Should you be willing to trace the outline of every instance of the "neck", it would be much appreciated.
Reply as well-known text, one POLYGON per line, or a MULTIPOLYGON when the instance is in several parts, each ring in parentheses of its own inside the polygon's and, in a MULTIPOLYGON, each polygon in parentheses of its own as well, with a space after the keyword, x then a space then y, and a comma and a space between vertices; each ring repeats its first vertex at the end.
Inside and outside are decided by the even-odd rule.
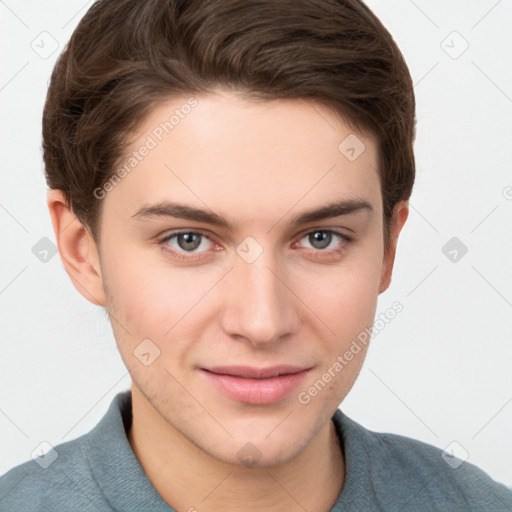
POLYGON ((128 434, 129 441, 149 480, 164 500, 176 510, 209 512, 220 511, 224 512, 239 511, 283 511, 303 509, 313 512, 327 512, 333 507, 341 491, 345 476, 344 460, 333 422, 329 421, 307 447, 293 459, 281 464, 267 467, 233 465, 217 460, 192 443, 160 416, 139 392, 132 387, 132 397, 137 394, 136 399, 132 400, 133 422, 128 434))

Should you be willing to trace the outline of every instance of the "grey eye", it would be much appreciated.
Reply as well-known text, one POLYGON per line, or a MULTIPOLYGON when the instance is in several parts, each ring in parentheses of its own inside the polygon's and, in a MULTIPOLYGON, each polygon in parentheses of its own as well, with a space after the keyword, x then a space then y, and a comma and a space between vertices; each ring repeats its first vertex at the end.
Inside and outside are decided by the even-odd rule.
POLYGON ((181 232, 172 234, 164 239, 164 242, 168 243, 171 247, 179 252, 186 252, 190 253, 195 251, 200 252, 209 248, 208 244, 212 244, 211 240, 204 234, 197 232, 181 232), (195 249, 201 249, 198 251, 195 249))
POLYGON ((334 231, 328 230, 316 230, 304 236, 303 239, 307 238, 309 244, 315 249, 324 249, 331 245, 335 236, 338 240, 338 243, 340 243, 345 239, 341 234, 334 231))
POLYGON ((202 235, 195 233, 181 233, 176 235, 179 247, 185 251, 194 250, 200 245, 201 241, 202 235))
POLYGON ((326 247, 328 247, 332 239, 332 235, 330 232, 322 231, 316 231, 308 235, 309 242, 317 249, 323 249, 326 247))

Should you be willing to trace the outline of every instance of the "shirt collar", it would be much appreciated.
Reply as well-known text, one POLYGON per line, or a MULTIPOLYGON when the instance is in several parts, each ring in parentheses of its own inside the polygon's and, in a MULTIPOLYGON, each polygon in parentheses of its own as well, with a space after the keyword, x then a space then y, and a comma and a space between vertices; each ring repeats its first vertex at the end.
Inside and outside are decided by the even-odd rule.
POLYGON ((123 512, 139 512, 143 510, 150 510, 154 512, 176 512, 162 498, 149 480, 138 460, 130 444, 126 433, 131 426, 132 418, 132 411, 131 390, 127 390, 116 395, 105 415, 91 432, 89 438, 88 455, 90 466, 97 484, 112 507, 123 512))
MULTIPOLYGON (((97 425, 91 430, 89 438, 88 455, 89 462, 95 481, 112 507, 123 512, 140 512, 140 510, 151 510, 155 512, 176 512, 162 498, 151 483, 131 447, 127 435, 132 423, 132 411, 131 390, 116 394, 107 412, 97 425)), ((361 499, 365 496, 369 499, 368 491, 371 487, 367 470, 368 461, 361 459, 362 450, 357 448, 357 444, 365 443, 360 434, 360 426, 338 408, 332 418, 344 457, 345 469, 345 478, 342 490, 331 512, 341 512, 356 504, 361 505, 361 499)), ((371 506, 370 500, 367 506, 371 506)))

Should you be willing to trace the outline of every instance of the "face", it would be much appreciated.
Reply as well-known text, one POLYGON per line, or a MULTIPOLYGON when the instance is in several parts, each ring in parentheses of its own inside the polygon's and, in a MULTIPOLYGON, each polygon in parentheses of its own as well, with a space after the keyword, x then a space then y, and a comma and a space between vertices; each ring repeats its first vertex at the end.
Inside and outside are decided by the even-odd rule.
POLYGON ((103 200, 99 249, 102 280, 116 342, 136 388, 167 424, 214 458, 237 465, 250 449, 260 465, 282 463, 297 455, 321 431, 353 385, 365 357, 366 345, 349 361, 339 362, 360 333, 373 324, 384 268, 382 202, 377 166, 377 148, 374 139, 356 133, 323 106, 301 100, 250 102, 231 92, 219 90, 196 98, 192 108, 185 108, 188 96, 161 104, 145 121, 130 149, 139 152, 140 162, 109 188, 103 200), (181 112, 171 129, 161 129, 176 109, 181 112))

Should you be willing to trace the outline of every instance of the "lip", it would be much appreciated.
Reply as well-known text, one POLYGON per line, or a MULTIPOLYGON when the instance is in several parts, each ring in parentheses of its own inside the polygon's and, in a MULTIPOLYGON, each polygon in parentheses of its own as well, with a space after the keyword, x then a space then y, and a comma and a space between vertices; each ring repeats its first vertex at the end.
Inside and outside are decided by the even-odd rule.
POLYGON ((244 366, 228 366, 205 368, 201 368, 201 372, 209 382, 230 398, 240 402, 256 405, 263 405, 277 402, 285 398, 295 389, 299 386, 311 368, 307 368, 290 365, 280 365, 266 368, 259 368, 244 366))

